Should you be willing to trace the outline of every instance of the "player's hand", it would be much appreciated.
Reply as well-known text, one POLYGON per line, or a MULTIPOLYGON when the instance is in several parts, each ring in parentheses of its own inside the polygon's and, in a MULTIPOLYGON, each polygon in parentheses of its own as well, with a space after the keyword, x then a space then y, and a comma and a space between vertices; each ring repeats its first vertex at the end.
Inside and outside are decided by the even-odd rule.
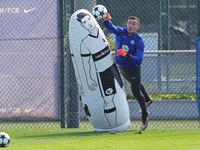
POLYGON ((104 19, 106 21, 111 20, 111 16, 108 12, 106 16, 104 19))
POLYGON ((117 56, 122 56, 127 57, 127 52, 126 52, 122 49, 117 50, 117 54, 116 52, 117 56))

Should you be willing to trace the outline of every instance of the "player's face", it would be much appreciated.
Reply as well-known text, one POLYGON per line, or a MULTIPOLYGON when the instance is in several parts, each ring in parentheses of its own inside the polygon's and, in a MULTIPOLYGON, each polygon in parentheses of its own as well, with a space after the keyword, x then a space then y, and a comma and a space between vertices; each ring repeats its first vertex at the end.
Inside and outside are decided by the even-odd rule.
POLYGON ((138 23, 139 22, 135 19, 129 19, 127 23, 127 27, 128 33, 133 34, 131 33, 136 33, 138 28, 139 28, 138 23))
POLYGON ((93 29, 94 27, 94 22, 90 16, 86 15, 83 19, 82 17, 82 21, 81 19, 82 24, 85 28, 89 30, 89 29, 93 29))

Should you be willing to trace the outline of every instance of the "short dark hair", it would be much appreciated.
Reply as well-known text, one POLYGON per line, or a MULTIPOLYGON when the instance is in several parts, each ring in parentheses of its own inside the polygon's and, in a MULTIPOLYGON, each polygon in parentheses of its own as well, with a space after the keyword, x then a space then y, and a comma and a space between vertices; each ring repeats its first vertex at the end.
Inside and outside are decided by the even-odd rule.
POLYGON ((77 21, 78 21, 82 23, 81 20, 83 18, 88 15, 89 16, 91 15, 88 14, 83 12, 79 12, 81 13, 77 14, 77 21))
POLYGON ((129 19, 127 20, 132 19, 136 19, 138 22, 138 26, 140 23, 139 17, 138 19, 136 16, 131 16, 127 18, 129 19))

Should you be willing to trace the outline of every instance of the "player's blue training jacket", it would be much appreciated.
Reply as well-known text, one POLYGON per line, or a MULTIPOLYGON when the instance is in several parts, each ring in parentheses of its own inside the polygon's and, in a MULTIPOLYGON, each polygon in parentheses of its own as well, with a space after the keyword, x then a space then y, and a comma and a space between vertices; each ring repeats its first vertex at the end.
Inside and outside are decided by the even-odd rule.
POLYGON ((138 42, 137 41, 136 33, 132 34, 129 38, 128 36, 128 32, 126 28, 124 26, 124 28, 116 26, 113 25, 111 21, 104 21, 104 24, 106 28, 110 31, 115 34, 115 49, 116 49, 115 53, 115 57, 116 63, 122 66, 129 68, 134 68, 141 64, 143 59, 144 53, 144 42, 142 37, 140 36, 139 35, 138 42), (123 50, 129 54, 131 59, 126 58, 128 57, 121 56, 117 56, 116 53, 118 49, 122 49, 123 46, 123 50))

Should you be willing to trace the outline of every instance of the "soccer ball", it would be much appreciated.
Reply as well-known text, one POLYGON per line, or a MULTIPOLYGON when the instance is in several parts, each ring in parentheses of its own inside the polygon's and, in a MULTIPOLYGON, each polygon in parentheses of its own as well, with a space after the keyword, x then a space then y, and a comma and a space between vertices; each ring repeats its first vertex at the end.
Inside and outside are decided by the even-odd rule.
POLYGON ((10 142, 10 137, 7 133, 3 132, 0 132, 0 147, 5 147, 9 146, 10 142))
POLYGON ((93 8, 92 13, 93 15, 96 20, 100 20, 106 17, 107 13, 107 10, 105 6, 101 5, 97 5, 93 8))

